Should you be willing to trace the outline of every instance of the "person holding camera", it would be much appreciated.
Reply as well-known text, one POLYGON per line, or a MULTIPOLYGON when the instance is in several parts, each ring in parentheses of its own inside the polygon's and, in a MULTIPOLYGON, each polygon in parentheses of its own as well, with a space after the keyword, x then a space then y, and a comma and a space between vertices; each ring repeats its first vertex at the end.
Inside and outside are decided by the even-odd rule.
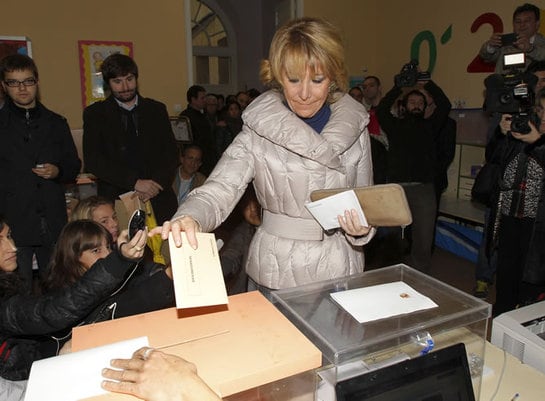
MULTIPOLYGON (((485 155, 486 164, 500 165, 502 155, 494 153, 496 132, 502 120, 507 118, 511 121, 504 121, 506 133, 510 126, 511 131, 528 133, 531 129, 527 123, 528 117, 533 115, 534 120, 538 115, 534 111, 534 105, 540 105, 539 97, 535 97, 545 86, 545 60, 531 62, 524 72, 515 67, 512 74, 507 81, 505 75, 493 74, 485 79, 486 92, 485 109, 491 113, 486 137, 488 145, 492 142, 485 155), (502 99, 506 91, 515 92, 516 87, 517 94, 511 98, 502 99), (513 113, 518 111, 515 115, 513 122, 513 113), (508 117, 504 117, 507 113, 508 117)), ((492 234, 494 221, 490 219, 491 211, 491 203, 494 198, 494 193, 486 199, 479 199, 479 178, 474 183, 477 187, 476 194, 472 192, 473 200, 485 205, 483 236, 479 250, 475 273, 475 284, 474 295, 479 298, 486 299, 489 293, 489 287, 493 285, 497 267, 497 251, 489 239, 492 234)), ((545 131, 538 127, 538 131, 545 132, 545 131)))
POLYGON ((429 74, 419 72, 416 61, 405 65, 401 71, 395 78, 395 86, 384 96, 377 109, 377 114, 381 128, 385 131, 389 142, 389 148, 387 160, 387 182, 401 184, 405 191, 413 219, 411 226, 412 242, 410 249, 410 259, 408 263, 413 267, 426 273, 430 270, 433 239, 437 205, 434 182, 437 165, 436 139, 445 124, 452 105, 442 90, 429 78, 429 74), (435 101, 435 112, 426 119, 425 114, 427 106, 426 96, 418 89, 412 89, 402 97, 404 115, 398 117, 392 116, 391 109, 401 94, 403 87, 412 88, 421 84, 435 101))
POLYGON ((538 32, 540 21, 540 9, 533 4, 525 3, 514 10, 513 17, 513 33, 505 34, 498 32, 494 32, 490 38, 481 47, 479 55, 485 62, 496 63, 495 72, 500 73, 506 72, 503 63, 503 55, 513 53, 524 52, 526 56, 526 67, 534 60, 545 60, 545 37, 538 32))
POLYGON ((501 167, 501 177, 498 190, 494 197, 489 224, 492 230, 487 247, 495 246, 497 250, 496 301, 493 311, 494 316, 540 299, 545 292, 545 250, 543 246, 545 242, 545 139, 543 135, 545 131, 545 91, 541 90, 537 96, 536 109, 529 122, 527 133, 516 132, 512 123, 514 115, 504 113, 494 136, 486 147, 487 155, 492 155, 501 167))

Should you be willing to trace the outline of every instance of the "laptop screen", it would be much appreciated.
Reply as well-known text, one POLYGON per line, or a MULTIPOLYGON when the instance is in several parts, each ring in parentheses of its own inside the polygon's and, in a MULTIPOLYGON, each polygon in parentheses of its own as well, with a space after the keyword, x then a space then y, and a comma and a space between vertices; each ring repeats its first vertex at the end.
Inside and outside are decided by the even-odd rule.
POLYGON ((337 401, 475 401, 467 358, 464 344, 460 343, 425 355, 389 366, 337 383, 336 388, 337 401))

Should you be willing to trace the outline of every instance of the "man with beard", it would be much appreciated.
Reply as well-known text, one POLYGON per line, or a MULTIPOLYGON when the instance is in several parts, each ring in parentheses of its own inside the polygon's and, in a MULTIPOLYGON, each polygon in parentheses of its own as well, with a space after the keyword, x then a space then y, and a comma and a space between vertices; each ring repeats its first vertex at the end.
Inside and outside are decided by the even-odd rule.
POLYGON ((98 179, 98 195, 114 200, 121 194, 134 190, 142 201, 151 200, 158 224, 170 218, 177 209, 177 202, 172 186, 177 164, 177 149, 166 107, 163 103, 141 96, 138 92, 138 67, 130 57, 120 54, 112 54, 102 62, 101 70, 105 84, 112 94, 105 100, 92 104, 85 109, 83 115, 84 128, 83 141, 84 164, 86 171, 94 174, 98 179))
POLYGON ((411 226, 412 241, 410 249, 410 258, 408 264, 428 274, 430 267, 434 228, 437 207, 434 185, 435 170, 437 163, 436 139, 447 118, 451 108, 451 103, 442 90, 432 80, 428 80, 423 87, 435 101, 435 112, 428 118, 424 118, 427 104, 425 95, 417 89, 410 90, 403 98, 402 103, 405 111, 404 116, 396 117, 391 114, 391 109, 403 90, 395 85, 381 101, 377 109, 377 114, 381 128, 387 133, 389 145, 386 182, 397 183, 402 185, 406 194, 413 219, 411 226))

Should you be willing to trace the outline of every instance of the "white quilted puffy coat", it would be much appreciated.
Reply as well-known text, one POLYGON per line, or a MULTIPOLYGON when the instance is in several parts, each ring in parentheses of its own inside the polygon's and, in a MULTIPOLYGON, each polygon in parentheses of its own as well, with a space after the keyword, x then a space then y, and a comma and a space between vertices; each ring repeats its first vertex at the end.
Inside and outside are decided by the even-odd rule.
MULTIPOLYGON (((369 136, 366 128, 369 119, 365 108, 346 94, 331 106, 332 116, 320 135, 284 105, 282 95, 275 91, 268 91, 252 102, 243 114, 244 127, 227 149, 204 185, 196 188, 179 208, 173 219, 182 215, 189 215, 198 221, 205 232, 212 231, 226 219, 252 180, 258 200, 262 207, 270 212, 294 217, 312 219, 304 204, 310 200, 310 192, 319 189, 372 185, 372 167, 369 136)), ((364 259, 361 245, 367 243, 374 234, 374 228, 369 235, 357 239, 338 231, 332 235, 325 235, 322 241, 294 240, 272 235, 259 226, 251 243, 246 266, 247 274, 259 284, 276 290, 347 275, 363 271, 364 259)))

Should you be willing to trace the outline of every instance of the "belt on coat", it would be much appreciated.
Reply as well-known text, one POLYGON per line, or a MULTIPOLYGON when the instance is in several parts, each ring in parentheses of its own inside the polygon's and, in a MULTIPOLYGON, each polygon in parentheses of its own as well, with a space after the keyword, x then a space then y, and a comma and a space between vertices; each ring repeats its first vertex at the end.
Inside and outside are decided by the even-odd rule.
POLYGON ((286 215, 273 213, 267 210, 263 210, 262 224, 261 227, 270 234, 287 239, 298 240, 310 240, 319 241, 323 240, 324 232, 322 228, 314 219, 310 219, 291 217, 286 215))

